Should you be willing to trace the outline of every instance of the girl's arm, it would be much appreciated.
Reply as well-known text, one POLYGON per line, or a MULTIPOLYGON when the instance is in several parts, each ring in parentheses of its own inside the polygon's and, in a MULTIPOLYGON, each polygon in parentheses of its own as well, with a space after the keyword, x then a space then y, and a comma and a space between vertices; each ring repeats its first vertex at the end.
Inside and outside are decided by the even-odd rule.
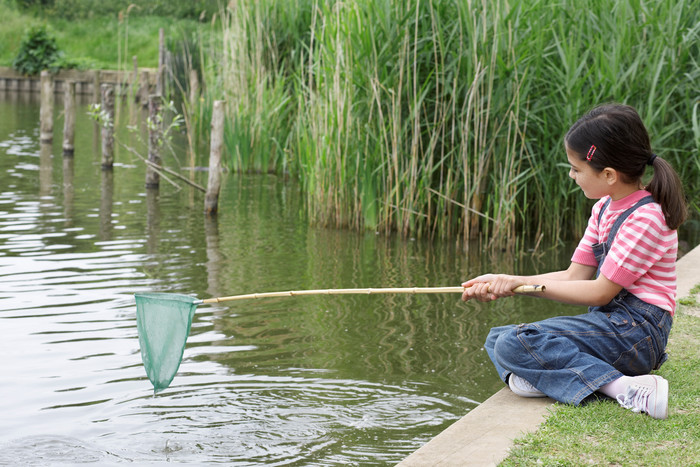
POLYGON ((596 267, 592 266, 588 266, 578 263, 572 262, 568 269, 564 270, 541 274, 532 276, 528 276, 529 278, 542 279, 565 280, 587 280, 592 279, 595 275, 596 267))
POLYGON ((515 294, 511 291, 518 286, 530 284, 544 285, 546 289, 540 296, 557 301, 570 304, 592 306, 599 306, 607 304, 622 290, 622 286, 614 283, 601 274, 598 278, 592 279, 597 268, 572 262, 567 270, 531 276, 517 276, 498 274, 486 274, 465 282, 461 285, 467 288, 461 298, 466 301, 475 298, 481 301, 489 301, 515 294))

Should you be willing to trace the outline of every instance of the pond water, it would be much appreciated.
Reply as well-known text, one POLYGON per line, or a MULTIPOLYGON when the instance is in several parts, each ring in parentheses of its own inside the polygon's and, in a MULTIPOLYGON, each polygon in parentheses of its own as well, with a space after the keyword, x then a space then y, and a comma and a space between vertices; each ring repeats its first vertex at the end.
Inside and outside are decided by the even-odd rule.
MULTIPOLYGON (((144 189, 145 169, 141 161, 117 147, 114 171, 101 171, 99 133, 86 115, 87 105, 79 105, 74 158, 61 156, 61 98, 57 100, 54 145, 39 145, 39 97, 31 94, 0 94, 0 330, 2 396, 0 403, 0 464, 169 463, 248 465, 391 465, 400 461, 502 387, 481 345, 491 326, 561 314, 561 306, 523 296, 495 304, 461 303, 458 295, 301 297, 234 302, 197 308, 180 370, 169 388, 155 396, 141 363, 133 294, 139 292, 173 292, 208 297, 256 292, 323 288, 453 286, 473 275, 493 269, 530 273, 567 265, 571 246, 534 258, 457 248, 453 241, 429 242, 310 227, 303 214, 303 200, 295 183, 268 175, 225 176, 217 219, 203 216, 203 194, 163 182, 159 191, 144 189)), ((121 125, 119 138, 133 138, 121 125)), ((204 185, 205 173, 195 174, 204 185)))

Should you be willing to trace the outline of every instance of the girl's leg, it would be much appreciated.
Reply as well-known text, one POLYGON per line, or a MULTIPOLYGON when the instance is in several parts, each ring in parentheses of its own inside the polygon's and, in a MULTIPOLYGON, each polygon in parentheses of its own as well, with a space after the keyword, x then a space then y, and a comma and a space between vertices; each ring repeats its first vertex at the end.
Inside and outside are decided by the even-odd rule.
POLYGON ((618 310, 613 313, 594 311, 574 317, 558 317, 534 323, 495 328, 487 348, 502 380, 511 372, 530 382, 538 389, 558 401, 577 405, 585 398, 603 386, 620 378, 624 374, 646 374, 657 365, 658 344, 652 343, 658 330, 650 331, 651 324, 633 310, 618 310))
POLYGON ((630 409, 634 412, 640 412, 645 413, 656 419, 666 419, 668 412, 668 382, 663 377, 656 375, 641 375, 639 376, 623 376, 618 379, 599 388, 600 392, 618 401, 622 407, 630 409))
POLYGON ((503 382, 509 385, 511 389, 519 395, 525 397, 544 397, 543 393, 539 391, 522 378, 514 377, 509 370, 507 370, 498 364, 494 351, 494 347, 497 340, 500 335, 513 329, 517 325, 505 325, 507 326, 496 327, 491 329, 484 345, 486 351, 495 366, 498 373, 503 382))
POLYGON ((622 374, 606 361, 598 358, 599 351, 592 350, 586 340, 601 342, 599 335, 589 336, 590 328, 586 315, 572 317, 559 317, 534 323, 518 325, 510 331, 502 333, 495 343, 494 350, 495 359, 502 368, 523 378, 550 397, 561 402, 577 405, 600 387, 619 378, 622 374))
POLYGON ((506 326, 495 327, 491 329, 484 344, 484 347, 497 370, 499 376, 504 383, 507 383, 507 377, 511 372, 500 366, 495 357, 494 348, 498 337, 503 333, 514 329, 516 325, 504 325, 506 326))

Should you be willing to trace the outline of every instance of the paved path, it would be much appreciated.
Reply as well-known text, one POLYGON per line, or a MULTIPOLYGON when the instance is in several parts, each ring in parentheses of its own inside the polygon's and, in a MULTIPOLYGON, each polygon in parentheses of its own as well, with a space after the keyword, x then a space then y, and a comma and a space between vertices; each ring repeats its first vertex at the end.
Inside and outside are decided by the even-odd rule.
MULTIPOLYGON (((514 440, 525 433, 535 431, 545 419, 552 409, 553 400, 548 398, 538 399, 527 399, 516 396, 509 389, 505 388, 488 399, 397 465, 397 467, 450 466, 494 466, 506 458, 514 440)), ((694 286, 700 282, 700 245, 677 261, 678 287, 677 297, 687 297, 694 286)))

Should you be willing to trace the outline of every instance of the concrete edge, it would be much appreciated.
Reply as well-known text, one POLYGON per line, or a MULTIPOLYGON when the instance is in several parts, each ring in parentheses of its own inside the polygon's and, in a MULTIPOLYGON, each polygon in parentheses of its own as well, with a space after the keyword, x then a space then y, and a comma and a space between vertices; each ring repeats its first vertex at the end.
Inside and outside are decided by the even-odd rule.
MULTIPOLYGON (((482 466, 495 466, 507 457, 515 439, 527 433, 536 431, 553 409, 553 400, 549 398, 531 399, 518 397, 508 389, 504 388, 489 398, 398 464, 397 467, 436 466, 444 467, 469 465, 482 466)), ((691 291, 700 281, 700 244, 677 261, 677 298, 689 297, 691 291)))
POLYGON ((535 431, 548 415, 554 402, 551 398, 523 399, 508 389, 504 388, 492 396, 398 464, 399 467, 434 466, 442 467, 471 465, 478 466, 496 465, 506 458, 514 440, 525 433, 535 431))
POLYGON ((691 291, 696 285, 700 284, 700 245, 699 245, 679 259, 676 264, 677 274, 677 298, 683 298, 689 296, 691 291))

